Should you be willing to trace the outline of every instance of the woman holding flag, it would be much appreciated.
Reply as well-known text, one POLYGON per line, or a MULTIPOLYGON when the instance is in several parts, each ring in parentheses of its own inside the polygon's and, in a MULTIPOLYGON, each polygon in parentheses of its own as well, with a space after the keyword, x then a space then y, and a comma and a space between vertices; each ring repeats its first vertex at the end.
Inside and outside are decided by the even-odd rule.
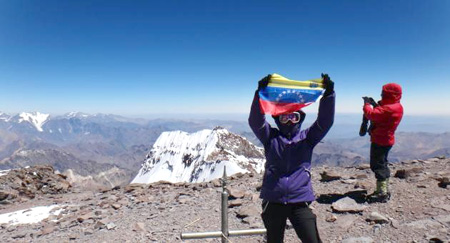
POLYGON ((309 207, 310 203, 315 200, 311 182, 311 160, 313 149, 327 133, 333 124, 335 108, 335 99, 334 84, 327 74, 322 74, 322 78, 317 80, 303 81, 288 80, 277 74, 267 76, 259 81, 258 89, 255 93, 249 117, 249 124, 254 133, 264 146, 266 159, 265 170, 260 196, 263 200, 262 207, 263 207, 262 218, 267 231, 267 239, 269 243, 276 242, 283 242, 286 220, 290 220, 299 238, 306 243, 321 242, 317 228, 316 217, 309 207), (314 102, 322 93, 317 120, 307 129, 301 131, 301 125, 306 115, 300 108, 314 102), (265 120, 265 114, 271 114, 278 128, 273 127, 265 120))

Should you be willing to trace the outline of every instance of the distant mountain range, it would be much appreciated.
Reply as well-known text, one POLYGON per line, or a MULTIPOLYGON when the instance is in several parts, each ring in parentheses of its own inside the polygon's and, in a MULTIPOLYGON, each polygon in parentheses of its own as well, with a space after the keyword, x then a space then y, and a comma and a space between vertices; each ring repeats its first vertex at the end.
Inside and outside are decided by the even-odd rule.
MULTIPOLYGON (((121 174, 121 180, 115 180, 114 183, 128 183, 138 172, 155 142, 163 132, 174 131, 182 131, 188 133, 194 133, 204 129, 213 129, 220 126, 258 146, 262 146, 248 127, 247 121, 209 120, 155 119, 151 120, 128 118, 115 115, 99 114, 95 115, 77 112, 73 112, 60 116, 53 116, 37 112, 28 113, 24 112, 14 115, 5 114, 0 112, 0 170, 35 164, 46 163, 50 164, 62 172, 70 169, 74 179, 89 176, 94 177, 106 171, 114 171, 115 175, 121 174)), ((352 119, 352 124, 337 122, 322 143, 317 146, 313 158, 313 163, 320 165, 341 166, 349 166, 368 161, 369 149, 369 137, 348 136, 359 130, 358 121, 352 119), (345 132, 346 136, 335 136, 345 132)), ((450 156, 450 133, 397 132, 397 142, 390 154, 390 162, 421 158, 427 158, 435 156, 450 156)), ((307 127, 306 123, 303 128, 307 127)))
POLYGON ((56 169, 62 172, 70 168, 75 176, 94 175, 117 167, 122 175, 129 175, 123 179, 123 183, 127 184, 138 171, 150 148, 162 132, 178 130, 189 132, 194 132, 204 129, 211 129, 218 125, 240 131, 246 129, 246 124, 241 122, 208 120, 200 121, 187 121, 172 119, 159 119, 149 120, 128 118, 115 115, 97 114, 93 115, 79 112, 73 112, 60 116, 52 116, 38 112, 24 113, 13 115, 0 113, 0 169, 9 169, 28 165, 45 163, 50 164, 56 169))

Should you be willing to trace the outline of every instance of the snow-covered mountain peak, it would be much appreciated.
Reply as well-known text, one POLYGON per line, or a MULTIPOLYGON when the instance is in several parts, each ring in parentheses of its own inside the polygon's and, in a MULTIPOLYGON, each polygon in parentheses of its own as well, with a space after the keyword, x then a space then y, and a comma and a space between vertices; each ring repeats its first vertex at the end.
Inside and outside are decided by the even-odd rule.
POLYGON ((240 172, 244 173, 249 172, 261 172, 263 168, 263 150, 250 143, 250 142, 238 135, 231 133, 225 129, 218 127, 212 130, 207 129, 191 134, 180 131, 163 132, 154 144, 140 170, 132 183, 150 183, 162 180, 172 182, 198 182, 209 181, 222 176, 224 165, 227 169, 227 174, 231 175, 240 172))
POLYGON ((8 114, 1 112, 0 113, 0 121, 8 122, 11 118, 12 116, 8 114))
POLYGON ((49 114, 45 114, 38 112, 33 112, 29 113, 23 112, 19 114, 18 122, 20 123, 24 122, 28 122, 32 124, 39 132, 43 132, 42 126, 46 123, 50 116, 49 114))

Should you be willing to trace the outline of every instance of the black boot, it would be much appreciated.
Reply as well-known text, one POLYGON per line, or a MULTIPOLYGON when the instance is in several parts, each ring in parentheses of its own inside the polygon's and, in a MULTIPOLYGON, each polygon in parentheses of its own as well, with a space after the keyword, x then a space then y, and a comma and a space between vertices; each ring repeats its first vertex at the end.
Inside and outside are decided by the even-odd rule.
POLYGON ((390 200, 391 194, 389 193, 384 194, 382 193, 378 193, 374 192, 374 193, 368 196, 367 201, 367 202, 372 203, 386 203, 390 200))

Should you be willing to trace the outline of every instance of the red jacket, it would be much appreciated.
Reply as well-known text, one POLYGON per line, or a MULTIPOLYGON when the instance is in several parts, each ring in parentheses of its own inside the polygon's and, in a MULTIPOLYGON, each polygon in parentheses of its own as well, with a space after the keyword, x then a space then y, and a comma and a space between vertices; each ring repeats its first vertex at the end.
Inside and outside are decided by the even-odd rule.
POLYGON ((402 118, 403 114, 403 108, 400 102, 402 94, 402 89, 400 85, 394 83, 390 83, 383 86, 382 93, 382 99, 379 103, 380 105, 374 108, 368 103, 365 103, 363 109, 365 115, 367 119, 371 121, 373 125, 373 129, 371 131, 371 142, 383 146, 392 146, 395 142, 395 138, 394 134, 402 118))

